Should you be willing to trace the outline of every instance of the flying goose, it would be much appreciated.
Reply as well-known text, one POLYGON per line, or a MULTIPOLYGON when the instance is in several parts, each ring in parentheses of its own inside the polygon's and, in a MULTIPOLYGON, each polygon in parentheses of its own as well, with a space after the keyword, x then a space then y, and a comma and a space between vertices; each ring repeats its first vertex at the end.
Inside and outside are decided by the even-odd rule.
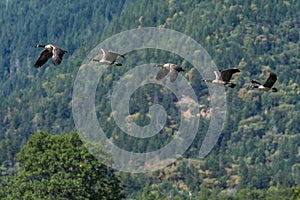
POLYGON ((59 65, 62 61, 63 55, 68 52, 64 50, 63 50, 56 46, 51 44, 45 45, 40 45, 39 44, 35 45, 36 48, 40 48, 39 47, 46 49, 42 51, 38 59, 35 63, 34 66, 37 68, 42 67, 52 56, 52 63, 55 65, 59 65))
POLYGON ((237 85, 229 81, 231 80, 232 75, 241 71, 238 69, 228 69, 226 70, 214 71, 215 76, 216 76, 215 80, 209 80, 205 79, 201 81, 206 82, 208 82, 220 85, 226 85, 231 88, 233 88, 237 85))
POLYGON ((175 64, 170 63, 167 63, 163 64, 155 64, 154 67, 161 67, 161 68, 157 74, 156 76, 156 80, 160 80, 163 79, 170 71, 170 82, 174 82, 177 78, 178 74, 180 71, 184 71, 183 68, 175 64))
POLYGON ((270 72, 270 74, 268 78, 264 84, 259 83, 258 81, 252 80, 251 83, 253 83, 249 86, 252 88, 258 88, 260 90, 267 91, 271 90, 273 92, 277 92, 278 90, 277 88, 273 87, 273 86, 277 80, 277 75, 274 73, 270 72))
POLYGON ((125 56, 116 52, 111 51, 107 51, 103 49, 101 49, 102 53, 102 57, 99 61, 99 59, 91 59, 91 61, 99 62, 107 65, 111 65, 122 66, 122 64, 116 61, 119 56, 125 59, 125 56))

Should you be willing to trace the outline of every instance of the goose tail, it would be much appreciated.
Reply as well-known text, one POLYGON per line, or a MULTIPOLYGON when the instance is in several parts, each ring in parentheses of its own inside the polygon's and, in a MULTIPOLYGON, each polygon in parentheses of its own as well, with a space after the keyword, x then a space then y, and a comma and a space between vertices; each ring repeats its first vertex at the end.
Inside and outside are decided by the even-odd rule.
POLYGON ((233 88, 237 85, 233 83, 230 83, 228 86, 228 87, 233 88))

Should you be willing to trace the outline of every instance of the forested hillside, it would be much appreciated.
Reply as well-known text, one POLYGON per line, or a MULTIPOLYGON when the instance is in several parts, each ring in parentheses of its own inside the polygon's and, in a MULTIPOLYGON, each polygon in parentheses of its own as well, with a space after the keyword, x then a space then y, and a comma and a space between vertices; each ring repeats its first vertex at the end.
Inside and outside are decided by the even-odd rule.
MULTIPOLYGON (((187 199, 190 193, 194 199, 270 199, 274 197, 291 198, 291 191, 299 192, 296 187, 300 184, 300 121, 299 87, 300 77, 300 2, 295 0, 275 1, 210 0, 192 1, 161 0, 153 1, 139 0, 107 1, 92 1, 80 0, 75 2, 67 0, 37 1, 6 0, 0 2, 0 36, 1 40, 0 53, 0 163, 2 176, 11 175, 17 171, 16 156, 26 142, 29 136, 38 131, 44 130, 54 134, 67 133, 76 131, 72 115, 72 96, 74 80, 83 60, 94 47, 108 37, 129 29, 148 27, 158 27, 172 29, 188 35, 204 47, 211 56, 219 69, 238 68, 242 71, 233 80, 238 84, 234 89, 226 88, 227 107, 226 120, 219 141, 210 154, 202 160, 198 156, 200 145, 209 125, 209 116, 204 115, 200 117, 200 127, 193 143, 181 158, 173 164, 158 171, 144 174, 121 173, 126 195, 130 198, 145 199, 187 199), (42 50, 33 48, 36 43, 53 43, 68 51, 61 65, 55 67, 49 62, 38 70, 33 65, 42 50), (279 76, 275 86, 280 90, 276 93, 256 91, 248 87, 252 79, 264 81, 268 76, 270 70, 279 76)), ((131 151, 150 151, 163 147, 171 140, 180 120, 180 114, 177 107, 170 103, 179 101, 174 95, 158 86, 140 88, 132 96, 130 110, 138 124, 144 125, 148 123, 147 113, 151 104, 160 102, 168 112, 167 125, 160 134, 146 140, 129 137, 118 128, 112 118, 109 96, 118 79, 136 64, 171 61, 180 65, 186 70, 183 74, 191 83, 205 114, 209 104, 209 93, 206 85, 201 82, 202 77, 181 57, 164 52, 159 54, 149 49, 127 54, 126 64, 120 68, 110 68, 99 82, 96 95, 96 111, 101 127, 114 143, 131 151)))
POLYGON ((1 156, 0 160, 3 165, 4 169, 13 168, 15 153, 19 151, 21 146, 24 145, 29 135, 39 130, 48 130, 53 133, 66 133, 71 131, 75 131, 71 111, 72 86, 78 69, 85 55, 94 45, 94 40, 105 30, 113 16, 121 10, 123 5, 122 1, 114 1, 107 5, 97 1, 88 3, 85 1, 74 3, 70 1, 49 1, 45 2, 33 1, 24 2, 20 1, 1 1, 1 47, 0 51, 1 101, 1 141, 0 148, 1 156), (33 66, 40 53, 41 49, 34 48, 34 44, 44 44, 53 43, 68 51, 65 57, 63 65, 55 67, 51 66, 50 61, 46 67, 39 69, 34 68, 33 66))

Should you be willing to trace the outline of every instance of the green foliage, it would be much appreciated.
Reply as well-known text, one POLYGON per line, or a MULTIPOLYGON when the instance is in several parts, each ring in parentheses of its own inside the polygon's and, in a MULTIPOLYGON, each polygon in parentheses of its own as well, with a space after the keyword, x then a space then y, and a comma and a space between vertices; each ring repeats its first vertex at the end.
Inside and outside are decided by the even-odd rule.
POLYGON ((299 186, 294 188, 293 188, 291 192, 292 196, 292 199, 299 199, 300 197, 300 187, 299 186))
POLYGON ((44 130, 48 130, 53 133, 71 132, 75 131, 74 124, 71 113, 71 103, 73 83, 78 69, 83 59, 86 55, 88 49, 92 48, 94 40, 103 32, 113 17, 119 13, 125 1, 112 1, 108 4, 98 1, 91 2, 84 0, 75 2, 69 1, 54 1, 40 2, 35 0, 24 2, 17 0, 0 2, 0 21, 1 31, 0 36, 2 43, 0 49, 0 104, 1 108, 0 115, 0 162, 3 168, 2 174, 12 173, 14 166, 16 154, 25 143, 29 136, 36 131, 44 130), (49 43, 53 43, 68 51, 63 60, 62 65, 56 67, 49 61, 43 68, 37 69, 32 66, 42 50, 32 47, 37 43, 44 44, 49 43))
MULTIPOLYGON (((84 146, 77 133, 62 135, 57 135, 53 136, 46 132, 38 132, 31 136, 27 143, 17 156, 18 158, 19 172, 13 177, 9 177, 5 179, 1 186, 1 199, 120 199, 124 197, 121 184, 119 179, 115 174, 113 170, 101 163, 110 163, 109 155, 103 151, 103 158, 106 159, 100 162, 90 154, 84 146)), ((99 146, 94 147, 99 149, 99 146)))

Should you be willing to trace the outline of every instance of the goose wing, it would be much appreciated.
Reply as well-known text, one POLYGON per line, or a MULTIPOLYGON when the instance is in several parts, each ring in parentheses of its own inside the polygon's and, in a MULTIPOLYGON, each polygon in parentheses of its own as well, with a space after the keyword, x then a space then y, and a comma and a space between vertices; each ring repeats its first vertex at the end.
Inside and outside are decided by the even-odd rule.
POLYGON ((179 72, 176 70, 172 70, 170 73, 170 81, 173 82, 176 80, 179 72))
POLYGON ((260 82, 253 80, 251 80, 251 84, 250 87, 253 88, 259 88, 262 84, 260 82))
POLYGON ((114 52, 108 51, 106 55, 106 60, 113 62, 115 61, 120 54, 114 52))
POLYGON ((178 74, 180 71, 184 71, 182 67, 175 65, 174 64, 171 68, 170 75, 170 81, 173 82, 177 79, 178 74))
POLYGON ((272 88, 272 87, 275 83, 277 80, 277 75, 276 74, 271 72, 267 80, 263 85, 263 86, 268 88, 272 88))
POLYGON ((220 80, 221 76, 221 75, 220 71, 214 71, 215 76, 215 80, 220 80))
POLYGON ((101 50, 103 54, 103 55, 101 60, 103 61, 107 61, 112 63, 116 61, 117 57, 120 56, 124 58, 125 57, 121 54, 111 51, 107 51, 103 49, 101 49, 101 50))
POLYGON ((46 49, 43 51, 42 51, 38 59, 35 63, 34 65, 37 69, 38 68, 45 64, 48 60, 49 59, 53 56, 52 52, 46 49))
POLYGON ((59 65, 62 61, 63 56, 66 52, 67 54, 67 51, 61 49, 56 47, 56 48, 53 49, 53 52, 52 61, 54 65, 59 65))
POLYGON ((234 73, 240 72, 240 70, 238 69, 227 69, 229 70, 225 70, 221 71, 221 77, 223 81, 228 82, 229 82, 231 78, 234 73))
POLYGON ((251 82, 253 85, 257 85, 258 86, 263 85, 259 82, 254 80, 251 80, 251 82))
POLYGON ((169 72, 170 70, 168 68, 162 67, 159 71, 156 76, 156 80, 160 80, 164 78, 169 72))
POLYGON ((108 54, 112 54, 116 56, 116 57, 121 56, 119 57, 125 58, 125 54, 121 54, 113 51, 108 51, 108 54))

